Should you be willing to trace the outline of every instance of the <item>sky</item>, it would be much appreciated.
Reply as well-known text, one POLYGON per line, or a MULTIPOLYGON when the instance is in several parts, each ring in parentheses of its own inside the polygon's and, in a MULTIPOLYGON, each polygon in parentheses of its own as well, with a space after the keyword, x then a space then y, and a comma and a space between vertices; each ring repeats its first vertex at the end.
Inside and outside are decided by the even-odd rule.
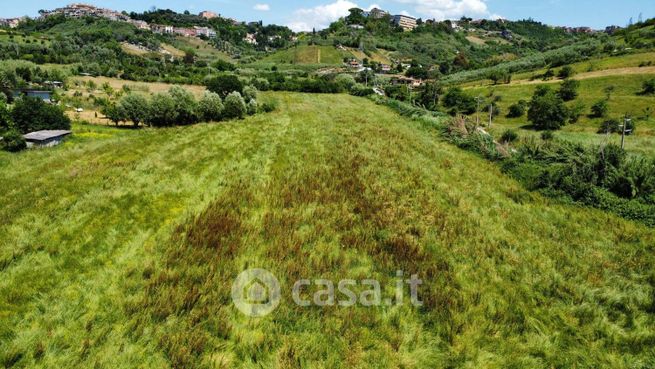
POLYGON ((181 12, 187 10, 193 13, 208 10, 243 21, 262 21, 266 24, 286 25, 296 31, 308 31, 313 28, 320 29, 327 27, 331 22, 348 13, 348 9, 355 7, 366 9, 377 7, 387 10, 394 14, 405 14, 426 19, 457 19, 464 15, 474 18, 503 18, 513 20, 531 18, 551 25, 562 26, 587 26, 602 30, 607 25, 625 26, 632 17, 636 22, 640 14, 646 19, 655 17, 655 1, 651 0, 399 0, 204 0, 85 0, 25 0, 15 1, 1 0, 5 3, 0 9, 0 19, 26 15, 35 17, 40 9, 53 9, 75 1, 84 2, 111 9, 141 12, 155 7, 161 9, 171 9, 181 12))

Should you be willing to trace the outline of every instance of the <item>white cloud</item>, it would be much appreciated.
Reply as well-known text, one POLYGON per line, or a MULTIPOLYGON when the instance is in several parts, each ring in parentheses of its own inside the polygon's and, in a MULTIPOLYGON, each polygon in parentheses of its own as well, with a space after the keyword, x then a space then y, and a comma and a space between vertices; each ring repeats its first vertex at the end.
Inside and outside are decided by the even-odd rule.
POLYGON ((489 15, 488 7, 484 0, 393 0, 399 3, 409 5, 414 7, 414 12, 423 17, 430 18, 434 18, 438 20, 452 19, 459 18, 465 15, 473 17, 485 17, 489 15))
POLYGON ((317 30, 326 28, 334 21, 349 14, 348 9, 359 7, 356 3, 346 0, 337 0, 337 1, 329 4, 321 5, 311 8, 303 8, 299 9, 294 12, 290 22, 288 22, 287 26, 296 32, 305 31, 305 32, 310 31, 315 27, 317 30))
POLYGON ((253 9, 257 11, 269 11, 270 9, 270 5, 268 4, 258 4, 254 5, 253 9))

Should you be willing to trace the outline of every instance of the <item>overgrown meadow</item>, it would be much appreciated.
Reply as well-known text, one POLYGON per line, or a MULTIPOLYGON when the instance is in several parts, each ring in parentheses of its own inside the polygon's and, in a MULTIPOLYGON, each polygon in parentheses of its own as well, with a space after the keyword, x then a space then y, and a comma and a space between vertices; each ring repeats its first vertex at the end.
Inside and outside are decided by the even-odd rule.
POLYGON ((277 112, 219 124, 203 124, 179 128, 131 130, 78 125, 73 140, 52 150, 34 150, 15 155, 0 153, 0 172, 3 183, 0 212, 0 359, 5 367, 310 368, 569 368, 648 368, 655 365, 655 249, 655 230, 604 212, 560 204, 527 191, 491 163, 442 141, 437 132, 364 99, 340 95, 274 94, 282 102, 277 112), (419 295, 426 304, 422 307, 300 308, 291 303, 288 292, 296 278, 356 279, 377 278, 385 286, 392 284, 398 269, 417 274, 425 281, 419 295), (274 313, 262 319, 248 319, 235 309, 230 299, 231 283, 238 273, 249 267, 267 268, 281 280, 285 299, 274 313))

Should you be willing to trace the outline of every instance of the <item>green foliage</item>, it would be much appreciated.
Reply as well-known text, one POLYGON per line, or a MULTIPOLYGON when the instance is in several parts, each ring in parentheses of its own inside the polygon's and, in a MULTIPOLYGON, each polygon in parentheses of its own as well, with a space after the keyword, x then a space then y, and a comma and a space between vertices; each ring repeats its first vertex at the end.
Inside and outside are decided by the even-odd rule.
POLYGON ((222 115, 224 107, 222 100, 218 94, 214 93, 208 91, 204 94, 202 99, 198 102, 198 111, 200 118, 208 122, 213 121, 219 121, 222 119, 222 115))
POLYGON ((247 107, 245 102, 242 96, 239 92, 235 91, 227 96, 224 101, 224 107, 223 116, 228 119, 241 119, 246 115, 247 111, 247 107))
POLYGON ((173 126, 177 124, 178 114, 176 107, 177 107, 177 103, 169 93, 159 93, 154 95, 153 95, 150 101, 149 116, 147 120, 148 124, 155 127, 162 127, 173 126))
POLYGON ((216 93, 223 99, 233 92, 239 92, 239 94, 243 94, 243 84, 237 76, 233 74, 223 74, 210 79, 207 83, 207 87, 209 91, 216 93))
POLYGON ((580 82, 576 80, 570 79, 566 79, 561 85, 558 93, 562 100, 566 101, 570 101, 575 100, 578 96, 578 90, 580 86, 580 82))
POLYGON ((177 116, 177 125, 187 125, 196 123, 199 118, 197 114, 198 109, 197 107, 197 103, 193 95, 185 89, 179 86, 172 86, 168 92, 175 102, 175 108, 177 116))
POLYGON ((654 79, 650 79, 644 82, 643 85, 643 89, 641 93, 644 95, 651 95, 655 94, 655 77, 654 79))
POLYGON ((466 93, 459 87, 451 87, 446 93, 444 97, 443 102, 444 107, 448 108, 451 114, 473 114, 476 110, 476 102, 474 98, 466 93))
POLYGON ((443 88, 440 83, 434 82, 428 82, 423 85, 418 97, 417 102, 427 109, 432 111, 438 110, 439 102, 440 98, 443 93, 443 88))
POLYGON ((254 86, 248 85, 250 86, 246 86, 243 88, 243 92, 242 94, 245 101, 257 100, 258 96, 258 91, 254 86))
POLYGON ((618 119, 611 118, 613 119, 608 119, 603 121, 600 126, 598 133, 602 134, 619 132, 620 130, 619 125, 620 127, 621 123, 618 119))
POLYGON ((533 97, 529 104, 528 119, 533 125, 536 130, 557 130, 566 124, 569 116, 568 111, 562 99, 552 91, 548 89, 549 90, 538 90, 533 97))
POLYGON ((510 106, 509 109, 507 116, 509 118, 519 118, 524 116, 526 112, 528 106, 528 102, 524 100, 520 100, 520 101, 510 106))
POLYGON ((334 82, 338 84, 343 90, 348 91, 352 89, 355 85, 357 83, 355 79, 352 75, 348 74, 340 74, 335 77, 334 82))
POLYGON ((11 152, 18 152, 25 149, 27 146, 26 141, 23 136, 18 130, 14 129, 4 130, 4 131, 0 130, 0 150, 11 152))
POLYGON ((609 105, 607 101, 608 100, 600 100, 593 104, 591 108, 591 116, 595 118, 601 118, 606 117, 609 111, 609 105))
POLYGON ((71 125, 71 121, 65 114, 62 109, 54 105, 46 104, 42 99, 28 97, 24 97, 15 101, 11 114, 12 119, 17 129, 24 134, 31 132, 42 130, 69 130, 71 125))
POLYGON ((518 140, 520 138, 519 137, 518 133, 514 130, 509 129, 504 131, 501 137, 501 142, 506 143, 511 143, 518 140))
POLYGON ((553 141, 555 138, 554 132, 551 130, 548 130, 541 132, 540 137, 543 141, 553 141))
POLYGON ((576 73, 570 65, 567 65, 561 68, 557 75, 559 79, 568 79, 574 75, 576 73))
MULTIPOLYGON (((142 123, 146 122, 150 113, 148 100, 143 95, 135 93, 129 93, 121 98, 116 107, 117 111, 115 116, 108 117, 114 122, 127 121, 131 121, 135 126, 139 126, 142 123)), ((110 111, 110 115, 115 113, 110 111)))

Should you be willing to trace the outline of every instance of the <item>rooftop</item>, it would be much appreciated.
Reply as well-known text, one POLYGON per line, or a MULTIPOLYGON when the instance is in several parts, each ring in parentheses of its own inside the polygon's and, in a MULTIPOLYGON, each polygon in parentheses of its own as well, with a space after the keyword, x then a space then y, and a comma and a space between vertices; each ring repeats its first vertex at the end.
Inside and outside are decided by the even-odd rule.
POLYGON ((69 135, 73 132, 66 130, 44 130, 40 131, 34 132, 24 135, 24 138, 29 141, 46 141, 51 139, 69 135))

